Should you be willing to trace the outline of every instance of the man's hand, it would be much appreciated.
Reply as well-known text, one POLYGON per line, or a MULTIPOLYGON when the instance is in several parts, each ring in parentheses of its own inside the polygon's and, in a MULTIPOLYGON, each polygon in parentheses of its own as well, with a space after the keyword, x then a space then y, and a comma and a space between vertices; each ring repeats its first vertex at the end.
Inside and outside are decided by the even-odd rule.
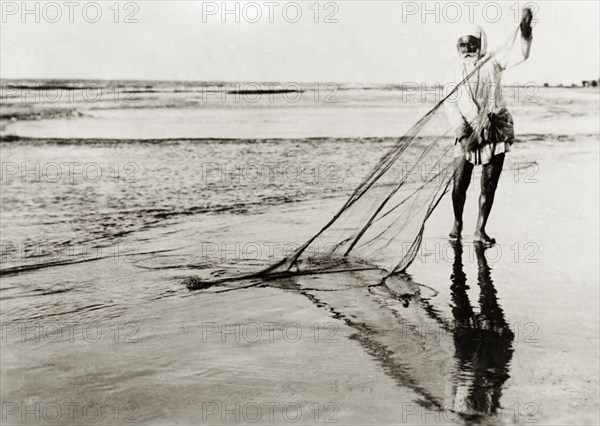
POLYGON ((530 8, 525 8, 522 13, 522 21, 521 19, 520 27, 522 35, 525 39, 530 39, 532 34, 532 29, 531 25, 533 17, 533 16, 532 12, 530 8))
POLYGON ((487 142, 491 142, 497 135, 497 129, 500 122, 500 119, 496 113, 490 112, 484 119, 482 123, 481 130, 481 139, 484 143, 487 142))
POLYGON ((471 126, 464 120, 463 119, 463 124, 456 131, 459 142, 468 137, 473 133, 473 130, 471 126))

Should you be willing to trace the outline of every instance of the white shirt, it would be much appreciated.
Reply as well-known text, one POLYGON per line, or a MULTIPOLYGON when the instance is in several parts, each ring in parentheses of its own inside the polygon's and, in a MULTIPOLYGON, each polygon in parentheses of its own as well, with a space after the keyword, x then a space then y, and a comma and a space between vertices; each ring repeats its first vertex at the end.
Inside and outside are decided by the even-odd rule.
MULTIPOLYGON (((455 133, 461 133, 465 122, 470 124, 472 128, 478 129, 482 119, 486 117, 488 112, 495 112, 507 106, 503 97, 501 81, 504 71, 528 59, 533 38, 526 39, 521 36, 520 30, 503 46, 494 52, 485 55, 475 63, 466 63, 461 60, 448 75, 447 94, 470 73, 474 70, 478 63, 486 61, 479 69, 444 102, 446 113, 455 133), (517 34, 521 41, 520 46, 515 41, 517 34)), ((484 52, 485 46, 481 46, 484 52)), ((457 138, 462 135, 456 134, 457 138)))

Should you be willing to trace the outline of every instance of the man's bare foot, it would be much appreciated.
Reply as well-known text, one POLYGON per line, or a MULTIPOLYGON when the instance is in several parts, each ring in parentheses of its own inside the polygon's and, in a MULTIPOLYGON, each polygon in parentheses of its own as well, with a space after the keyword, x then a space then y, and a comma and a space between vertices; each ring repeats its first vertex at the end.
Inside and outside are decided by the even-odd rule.
POLYGON ((451 231, 449 235, 449 239, 452 241, 456 241, 461 239, 462 225, 461 223, 455 222, 451 231))
POLYGON ((482 232, 476 231, 474 235, 474 241, 475 243, 479 243, 485 246, 485 247, 489 247, 493 246, 496 242, 496 240, 487 235, 485 232, 482 232))

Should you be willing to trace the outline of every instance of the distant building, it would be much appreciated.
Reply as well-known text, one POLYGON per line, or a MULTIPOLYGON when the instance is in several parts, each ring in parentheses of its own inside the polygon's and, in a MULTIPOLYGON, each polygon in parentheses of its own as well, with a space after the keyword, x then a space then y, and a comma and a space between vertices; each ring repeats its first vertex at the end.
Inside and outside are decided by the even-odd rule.
POLYGON ((582 86, 585 87, 596 87, 599 85, 600 81, 600 79, 598 80, 583 80, 582 82, 582 86))

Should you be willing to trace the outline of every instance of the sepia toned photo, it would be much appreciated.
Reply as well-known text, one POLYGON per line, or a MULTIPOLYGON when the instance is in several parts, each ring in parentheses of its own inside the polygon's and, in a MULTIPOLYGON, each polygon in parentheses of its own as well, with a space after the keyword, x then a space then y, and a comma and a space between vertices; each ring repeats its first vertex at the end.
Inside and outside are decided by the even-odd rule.
POLYGON ((0 0, 0 425, 598 425, 600 421, 600 190, 600 3, 596 1, 233 1, 168 0, 14 1, 0 0))

